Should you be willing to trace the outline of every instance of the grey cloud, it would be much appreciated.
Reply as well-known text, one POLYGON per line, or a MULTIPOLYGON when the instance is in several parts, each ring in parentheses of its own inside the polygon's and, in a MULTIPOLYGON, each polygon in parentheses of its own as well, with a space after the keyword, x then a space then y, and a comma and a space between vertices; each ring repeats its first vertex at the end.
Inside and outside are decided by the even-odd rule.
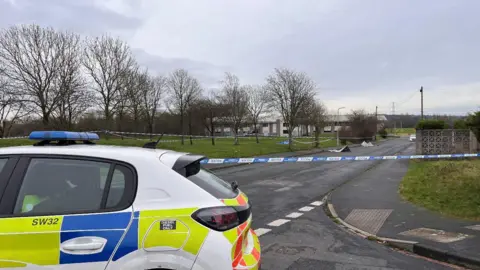
POLYGON ((150 54, 140 49, 135 49, 133 52, 139 64, 148 67, 149 71, 154 74, 160 74, 167 75, 175 69, 183 68, 187 70, 195 77, 200 80, 200 81, 205 88, 215 88, 223 77, 225 72, 234 70, 230 67, 220 66, 214 65, 210 63, 177 58, 166 58, 150 54))
MULTIPOLYGON (((141 26, 141 21, 135 18, 122 15, 109 10, 101 9, 93 6, 93 0, 72 1, 62 0, 42 0, 40 5, 38 0, 23 0, 17 1, 19 5, 13 5, 9 2, 0 0, 0 27, 8 27, 9 25, 23 23, 34 23, 46 26, 50 26, 77 32, 86 35, 98 35, 106 32, 119 31, 123 31, 124 37, 141 26)), ((215 85, 222 77, 224 72, 230 70, 228 67, 218 67, 212 64, 204 62, 194 61, 187 59, 178 59, 166 58, 150 54, 140 49, 135 49, 133 51, 139 63, 149 68, 152 73, 159 73, 166 74, 177 68, 184 68, 188 70, 202 82, 207 87, 215 85)), ((138 1, 127 1, 126 3, 133 9, 138 8, 138 1)))
POLYGON ((127 33, 140 27, 141 23, 139 19, 125 16, 105 9, 101 9, 93 6, 93 0, 70 1, 64 0, 18 0, 15 5, 4 0, 0 0, 0 27, 6 27, 13 24, 28 23, 34 23, 45 26, 52 26, 56 28, 66 29, 88 35, 97 35, 106 32, 117 31, 121 30, 127 33))
POLYGON ((480 60, 480 55, 477 51, 480 46, 480 38, 475 34, 480 25, 478 17, 480 1, 423 1, 404 0, 400 1, 348 1, 347 8, 328 16, 321 16, 307 25, 297 27, 293 33, 278 40, 266 43, 261 47, 251 48, 250 54, 254 56, 249 63, 242 62, 246 66, 255 66, 254 63, 262 63, 262 67, 285 66, 295 67, 309 73, 319 82, 342 90, 343 93, 350 93, 365 89, 391 85, 425 77, 440 77, 446 83, 458 83, 478 79, 477 67, 480 60))

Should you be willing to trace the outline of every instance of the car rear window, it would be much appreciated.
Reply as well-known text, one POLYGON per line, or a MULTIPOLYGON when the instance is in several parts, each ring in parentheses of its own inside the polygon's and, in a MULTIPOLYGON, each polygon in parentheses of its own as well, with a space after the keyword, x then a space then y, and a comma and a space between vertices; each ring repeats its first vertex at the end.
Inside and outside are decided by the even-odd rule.
POLYGON ((208 192, 213 196, 219 199, 229 199, 234 198, 238 195, 238 191, 233 191, 230 185, 226 182, 212 173, 207 170, 202 168, 197 174, 186 177, 191 181, 203 189, 208 192))

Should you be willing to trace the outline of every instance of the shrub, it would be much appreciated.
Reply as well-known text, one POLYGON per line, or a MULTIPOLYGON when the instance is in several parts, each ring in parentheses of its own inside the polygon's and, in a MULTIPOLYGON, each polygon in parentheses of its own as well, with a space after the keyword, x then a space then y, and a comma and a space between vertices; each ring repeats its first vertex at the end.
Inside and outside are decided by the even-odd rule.
POLYGON ((378 132, 378 133, 382 138, 386 138, 388 134, 388 133, 385 127, 382 127, 378 132))
POLYGON ((443 129, 447 128, 447 125, 444 120, 436 120, 430 119, 428 120, 420 120, 417 124, 416 129, 443 129))
POLYGON ((455 129, 468 129, 468 127, 466 121, 463 119, 459 119, 454 122, 453 127, 455 129))

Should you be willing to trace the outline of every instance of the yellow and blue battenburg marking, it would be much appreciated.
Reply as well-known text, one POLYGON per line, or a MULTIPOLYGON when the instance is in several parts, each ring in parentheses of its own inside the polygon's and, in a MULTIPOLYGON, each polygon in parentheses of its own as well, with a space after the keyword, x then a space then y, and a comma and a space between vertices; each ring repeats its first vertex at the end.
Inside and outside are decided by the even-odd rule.
POLYGON ((191 214, 198 208, 183 208, 185 209, 150 210, 133 213, 133 220, 131 212, 64 216, 27 217, 17 218, 6 218, 0 219, 0 268, 11 267, 12 261, 37 265, 51 265, 96 262, 107 262, 115 251, 113 261, 117 261, 128 254, 140 249, 147 249, 153 247, 169 247, 174 250, 181 248, 186 252, 196 256, 208 234, 209 230, 192 219, 191 214), (71 239, 89 236, 100 237, 107 240, 106 245, 100 253, 83 255, 69 254, 61 251, 60 244, 71 239), (160 228, 162 220, 175 221, 175 227, 164 229, 160 228), (176 237, 167 237, 173 233, 176 237))

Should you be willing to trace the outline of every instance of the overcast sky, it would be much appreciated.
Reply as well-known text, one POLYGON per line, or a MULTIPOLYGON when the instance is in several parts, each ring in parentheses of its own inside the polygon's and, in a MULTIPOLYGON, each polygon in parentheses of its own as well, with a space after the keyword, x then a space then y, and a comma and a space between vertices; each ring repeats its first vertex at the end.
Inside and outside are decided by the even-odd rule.
POLYGON ((158 72, 166 72, 182 67, 192 71, 207 87, 213 87, 221 78, 224 71, 235 72, 244 83, 263 83, 265 78, 276 67, 287 67, 308 73, 318 84, 318 97, 333 111, 345 106, 347 110, 362 108, 373 112, 378 105, 380 113, 392 113, 392 102, 396 103, 396 113, 420 113, 420 88, 423 84, 425 113, 464 114, 469 111, 480 109, 480 29, 479 0, 253 0, 232 1, 216 0, 0 0, 0 27, 23 23, 32 23, 75 31, 84 35, 97 35, 105 33, 122 37, 134 48, 139 62, 158 72))

